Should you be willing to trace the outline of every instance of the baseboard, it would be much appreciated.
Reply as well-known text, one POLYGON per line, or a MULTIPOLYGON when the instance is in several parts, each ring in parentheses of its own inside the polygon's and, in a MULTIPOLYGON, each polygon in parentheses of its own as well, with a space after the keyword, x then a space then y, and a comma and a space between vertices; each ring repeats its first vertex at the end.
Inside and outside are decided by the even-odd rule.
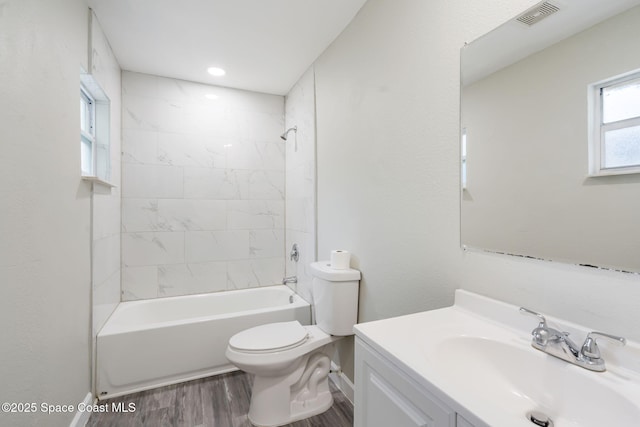
MULTIPOLYGON (((92 412, 87 410, 83 411, 77 411, 72 421, 71 422, 69 427, 85 427, 90 417, 92 412)), ((88 393, 80 405, 83 409, 91 406, 94 402, 93 395, 90 393, 88 393)))
POLYGON ((336 364, 332 361, 331 366, 332 371, 329 375, 330 380, 335 384, 337 388, 341 390, 348 400, 353 403, 354 399, 354 385, 349 379, 336 364))

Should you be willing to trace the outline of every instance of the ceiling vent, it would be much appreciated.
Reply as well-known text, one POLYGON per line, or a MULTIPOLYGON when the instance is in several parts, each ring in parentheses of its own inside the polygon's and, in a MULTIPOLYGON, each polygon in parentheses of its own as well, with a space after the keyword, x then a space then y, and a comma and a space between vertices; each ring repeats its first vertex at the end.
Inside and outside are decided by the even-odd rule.
POLYGON ((522 14, 515 19, 524 24, 531 26, 537 23, 560 10, 557 6, 545 1, 537 5, 526 11, 522 14))

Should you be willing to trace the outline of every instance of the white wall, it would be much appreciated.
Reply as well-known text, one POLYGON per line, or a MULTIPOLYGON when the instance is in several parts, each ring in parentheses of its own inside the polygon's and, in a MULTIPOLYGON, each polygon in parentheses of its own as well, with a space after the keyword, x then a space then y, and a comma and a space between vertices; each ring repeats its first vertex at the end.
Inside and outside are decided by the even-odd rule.
POLYGON ((308 301, 312 302, 311 287, 311 276, 309 268, 310 263, 316 261, 316 238, 315 234, 316 214, 315 200, 316 168, 314 71, 312 66, 301 78, 286 96, 285 105, 285 129, 297 126, 297 133, 291 132, 285 144, 286 148, 286 243, 285 247, 286 263, 286 276, 296 275, 298 280, 297 284, 291 286, 298 294, 308 301), (299 246, 299 262, 292 261, 289 257, 289 253, 294 242, 299 246))
POLYGON ((127 300, 208 292, 276 284, 281 281, 284 273, 285 145, 279 137, 284 127, 284 97, 223 88, 125 71, 123 75, 122 237, 123 299, 127 300))
MULTIPOLYGON (((1 380, 0 401, 5 402, 28 402, 78 405, 90 390, 90 298, 91 286, 90 263, 90 185, 80 180, 79 107, 80 66, 87 68, 88 7, 83 0, 40 1, 36 0, 10 0, 0 3, 0 122, 2 144, 0 155, 0 300, 0 342, 0 376, 1 380)), ((37 412, 28 414, 0 414, 0 424, 15 426, 68 426, 74 414, 64 413, 48 415, 37 412)))
MULTIPOLYGON (((459 152, 459 54, 464 42, 473 40, 537 2, 528 0, 487 0, 476 2, 460 0, 369 0, 350 25, 316 62, 318 181, 318 253, 320 257, 334 248, 346 248, 354 253, 353 266, 362 271, 359 320, 365 321, 446 306, 452 303, 454 288, 464 288, 602 329, 640 340, 640 315, 637 309, 640 280, 635 276, 603 272, 556 263, 546 263, 487 254, 465 253, 460 249, 459 152)), ((352 379, 352 358, 344 353, 341 364, 352 379)))

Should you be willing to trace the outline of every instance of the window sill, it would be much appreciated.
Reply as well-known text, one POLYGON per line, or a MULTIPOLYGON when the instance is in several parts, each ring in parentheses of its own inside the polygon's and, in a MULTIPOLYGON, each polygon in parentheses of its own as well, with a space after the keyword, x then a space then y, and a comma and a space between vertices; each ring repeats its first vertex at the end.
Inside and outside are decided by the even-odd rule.
POLYGON ((117 186, 113 184, 99 178, 99 177, 94 176, 90 176, 82 175, 82 180, 89 182, 91 182, 100 186, 111 189, 116 187, 117 186))
POLYGON ((634 167, 626 167, 605 169, 601 169, 597 171, 589 173, 588 177, 591 178, 607 176, 623 175, 636 174, 640 174, 640 167, 634 167))

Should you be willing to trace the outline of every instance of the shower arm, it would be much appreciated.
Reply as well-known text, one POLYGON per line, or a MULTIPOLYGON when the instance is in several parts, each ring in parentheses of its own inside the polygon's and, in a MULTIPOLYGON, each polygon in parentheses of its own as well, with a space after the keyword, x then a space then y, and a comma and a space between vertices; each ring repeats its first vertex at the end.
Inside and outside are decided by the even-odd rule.
POLYGON ((280 138, 286 141, 288 137, 288 134, 292 131, 296 133, 297 133, 297 125, 287 129, 281 136, 280 134, 280 138))

